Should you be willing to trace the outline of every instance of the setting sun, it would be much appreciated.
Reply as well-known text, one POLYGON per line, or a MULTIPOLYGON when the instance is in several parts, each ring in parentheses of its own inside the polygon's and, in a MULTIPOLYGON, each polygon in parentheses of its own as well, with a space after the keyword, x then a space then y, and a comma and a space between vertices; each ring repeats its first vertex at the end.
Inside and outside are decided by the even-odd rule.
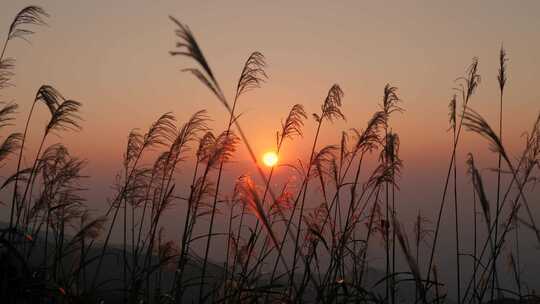
POLYGON ((264 164, 269 167, 273 167, 278 161, 278 155, 273 151, 269 151, 264 154, 262 159, 264 164))

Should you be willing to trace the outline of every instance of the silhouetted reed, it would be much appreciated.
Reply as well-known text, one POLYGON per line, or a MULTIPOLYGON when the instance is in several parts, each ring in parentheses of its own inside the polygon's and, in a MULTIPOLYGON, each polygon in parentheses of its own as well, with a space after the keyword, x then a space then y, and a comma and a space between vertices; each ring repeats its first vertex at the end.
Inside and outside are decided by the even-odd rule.
MULTIPOLYGON (((435 222, 425 216, 425 211, 418 210, 410 236, 400 222, 399 184, 404 163, 400 154, 401 139, 390 122, 394 114, 404 112, 397 87, 384 85, 380 107, 367 122, 365 129, 357 129, 357 119, 350 130, 340 130, 333 142, 321 144, 321 131, 331 123, 345 119, 342 88, 337 83, 330 87, 317 113, 312 114, 315 124, 308 157, 293 164, 282 163, 263 172, 240 123, 239 100, 268 80, 265 57, 259 52, 251 53, 243 65, 231 99, 227 99, 215 75, 189 27, 170 16, 176 27, 177 43, 172 55, 180 55, 194 61, 195 67, 183 69, 196 77, 227 110, 226 125, 220 130, 210 130, 207 110, 196 111, 181 125, 170 111, 163 114, 144 131, 133 129, 127 134, 126 145, 106 210, 91 210, 84 197, 85 161, 71 154, 63 143, 49 145, 49 135, 81 130, 80 103, 64 97, 56 88, 46 84, 40 87, 31 103, 22 133, 4 131, 15 126, 16 103, 0 104, 0 167, 12 169, 7 162, 12 161, 15 172, 6 176, 0 188, 11 199, 10 224, 0 232, 0 296, 8 303, 93 303, 103 300, 130 303, 182 303, 186 302, 253 303, 293 303, 310 302, 333 303, 444 303, 449 297, 435 261, 450 178, 453 183, 457 303, 495 301, 511 296, 518 300, 529 299, 521 273, 520 249, 518 225, 533 232, 540 245, 540 231, 537 227, 528 185, 535 183, 534 175, 540 167, 540 115, 528 134, 520 157, 514 160, 502 141, 503 97, 507 79, 507 57, 504 48, 500 49, 498 78, 500 101, 498 133, 493 130, 487 120, 468 106, 481 81, 476 57, 463 76, 457 79, 457 92, 448 105, 452 150, 441 200, 435 222), (487 140, 490 150, 498 156, 495 205, 491 201, 489 179, 470 152, 466 163, 472 187, 458 190, 460 174, 456 155, 462 128, 487 140), (260 179, 252 178, 252 172, 246 172, 237 177, 226 176, 225 171, 236 158, 240 142, 246 146, 260 179), (463 224, 458 216, 463 207, 473 211, 474 238, 470 254, 459 228, 463 224), (183 216, 175 227, 176 240, 167 240, 163 218, 176 205, 183 216), (504 248, 513 279, 512 286, 499 279, 501 254, 504 248), (40 132, 36 154, 25 151, 29 134, 35 131, 40 132), (34 112, 41 107, 48 110, 45 126, 34 126, 34 112), (188 182, 182 186, 176 174, 189 162, 192 166, 188 182), (274 176, 279 169, 286 177, 286 181, 276 186, 274 176), (403 299, 405 288, 415 288, 414 299, 403 299), (384 264, 384 271, 373 276, 377 258, 384 264), (477 208, 486 228, 477 229, 477 208), (471 271, 464 271, 462 261, 471 258, 471 271), (116 261, 119 270, 111 275, 110 262, 116 261), (515 247, 509 248, 510 231, 514 231, 515 247), (472 193, 472 206, 467 205, 467 193, 472 193), (235 181, 231 190, 226 188, 228 180, 235 181), (112 244, 117 233, 120 240, 118 246, 112 244), (217 224, 221 218, 226 224, 220 229, 217 224), (503 182, 503 173, 509 176, 510 182, 503 182)), ((0 59, 0 89, 10 85, 14 60, 3 57, 9 41, 32 34, 31 25, 45 25, 45 10, 31 5, 20 12, 10 26, 0 59)), ((275 152, 280 155, 286 141, 303 137, 307 117, 305 106, 294 104, 276 132, 275 152)))

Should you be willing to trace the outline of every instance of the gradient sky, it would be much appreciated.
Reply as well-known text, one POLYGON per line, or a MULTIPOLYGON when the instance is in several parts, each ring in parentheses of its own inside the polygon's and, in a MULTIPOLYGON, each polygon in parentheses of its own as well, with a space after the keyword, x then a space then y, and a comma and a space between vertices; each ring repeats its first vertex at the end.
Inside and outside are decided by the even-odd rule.
MULTIPOLYGON (((504 140, 511 153, 517 155, 523 142, 522 133, 530 128, 540 109, 540 91, 536 91, 540 74, 540 1, 343 1, 338 4, 331 1, 116 1, 24 1, 6 0, 0 6, 0 37, 4 37, 13 16, 27 4, 41 5, 50 13, 49 27, 37 29, 29 44, 19 40, 10 44, 6 54, 17 59, 13 88, 3 90, 2 99, 16 101, 20 106, 20 118, 26 115, 34 95, 41 84, 52 84, 67 97, 83 102, 84 130, 77 134, 64 134, 62 140, 74 154, 88 160, 89 196, 100 206, 111 190, 109 186, 120 166, 128 132, 133 128, 145 128, 162 113, 172 111, 182 123, 196 110, 207 109, 214 120, 211 125, 220 132, 225 126, 226 111, 198 81, 179 70, 193 65, 185 58, 168 56, 175 44, 174 26, 166 16, 171 15, 190 26, 226 94, 231 97, 243 64, 252 51, 261 51, 267 58, 269 80, 263 87, 246 95, 240 102, 241 121, 258 155, 273 146, 276 130, 292 105, 301 102, 309 113, 317 112, 330 86, 337 82, 345 92, 343 109, 348 120, 324 128, 322 143, 336 143, 341 130, 364 127, 368 119, 378 107, 385 83, 397 86, 406 112, 392 117, 392 127, 401 137, 401 155, 405 162, 400 196, 405 218, 411 218, 419 207, 431 216, 439 202, 452 137, 448 131, 448 102, 453 93, 454 80, 463 74, 474 56, 479 57, 482 82, 470 106, 480 112, 496 127, 498 111, 498 88, 496 79, 499 47, 504 44, 509 56, 509 78, 506 91, 504 140)), ((463 173, 466 152, 478 154, 480 167, 496 167, 496 157, 488 151, 486 143, 476 136, 465 134, 457 159, 463 173)), ((306 122, 305 139, 286 144, 282 161, 292 162, 308 153, 305 148, 312 140, 314 122, 306 122)), ((228 170, 231 177, 252 169, 243 149, 238 152, 236 169, 228 170)), ((45 119, 46 109, 41 109, 36 125, 45 119)), ((40 136, 40 127, 36 127, 32 137, 40 136)), ((463 187, 467 187, 468 178, 462 177, 463 187)))

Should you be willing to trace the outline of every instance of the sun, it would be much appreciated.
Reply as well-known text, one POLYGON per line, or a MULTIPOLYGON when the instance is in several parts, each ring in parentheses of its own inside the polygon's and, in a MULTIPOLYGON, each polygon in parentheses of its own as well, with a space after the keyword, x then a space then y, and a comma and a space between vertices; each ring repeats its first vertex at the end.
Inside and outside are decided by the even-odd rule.
POLYGON ((270 151, 263 154, 262 160, 265 165, 269 167, 272 167, 276 165, 278 161, 278 156, 275 151, 270 151))

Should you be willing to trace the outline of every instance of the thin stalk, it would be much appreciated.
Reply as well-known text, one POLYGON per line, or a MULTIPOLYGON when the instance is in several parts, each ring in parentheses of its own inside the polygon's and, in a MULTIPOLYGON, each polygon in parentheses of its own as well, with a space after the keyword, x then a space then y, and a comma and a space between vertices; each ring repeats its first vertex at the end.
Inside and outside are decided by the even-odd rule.
MULTIPOLYGON (((515 222, 515 231, 516 261, 515 269, 516 277, 516 282, 518 289, 518 293, 521 301, 522 296, 521 277, 520 270, 521 272, 520 261, 520 253, 519 232, 519 222, 517 219, 515 222)), ((516 219, 517 217, 517 213, 520 210, 516 211, 516 219)))
POLYGON ((363 252, 362 261, 360 271, 359 286, 362 286, 363 278, 365 272, 367 260, 367 256, 369 245, 369 243, 372 233, 373 224, 375 216, 375 212, 380 193, 380 187, 377 187, 376 193, 372 209, 370 215, 366 239, 366 246, 363 252))
MULTIPOLYGON (((396 242, 395 244, 396 236, 396 231, 395 227, 392 231, 392 274, 396 274, 396 242)), ((395 182, 394 177, 395 179, 394 169, 392 169, 392 190, 391 194, 392 204, 392 218, 394 219, 396 218, 395 195, 395 182)), ((392 303, 396 303, 396 281, 395 276, 392 276, 392 303)))
POLYGON ((125 304, 127 301, 127 291, 128 287, 127 278, 127 266, 128 262, 127 257, 127 207, 127 201, 128 200, 124 199, 123 222, 123 281, 124 285, 123 292, 123 300, 125 304))
MULTIPOLYGON (((177 268, 179 271, 178 278, 176 278, 176 286, 175 297, 176 303, 180 303, 183 295, 184 289, 182 285, 185 265, 186 265, 189 251, 189 247, 192 240, 191 236, 194 228, 197 217, 198 206, 201 198, 201 194, 199 189, 198 195, 194 197, 195 192, 195 187, 193 186, 191 188, 190 197, 189 201, 192 201, 191 205, 192 211, 191 219, 186 219, 185 226, 184 234, 182 240, 182 247, 181 256, 177 268)), ((210 165, 208 164, 205 169, 201 179, 201 188, 205 185, 208 174, 210 170, 210 165)), ((192 185, 194 185, 197 174, 198 166, 197 164, 194 173, 192 185)))
POLYGON ((2 61, 6 50, 7 48, 8 43, 9 39, 9 35, 5 40, 2 48, 2 51, 0 55, 0 61, 2 61))
MULTIPOLYGON (((456 284, 457 292, 458 304, 461 304, 461 290, 460 286, 461 280, 461 274, 460 253, 459 230, 459 220, 457 184, 457 174, 456 155, 454 154, 453 166, 454 192, 454 203, 455 225, 455 233, 456 255, 456 268, 457 266, 456 275, 456 284)), ((456 130, 454 124, 453 129, 453 143, 455 147, 456 141, 456 130)))
MULTIPOLYGON (((433 243, 432 245, 428 267, 426 282, 429 284, 431 276, 431 271, 433 264, 440 226, 448 189, 449 182, 451 174, 459 140, 461 132, 463 120, 463 116, 461 116, 460 121, 456 134, 449 165, 448 168, 443 191, 440 205, 438 213, 435 231, 433 238, 433 243)), ((465 99, 463 111, 464 112, 467 110, 468 103, 470 96, 465 99)))
POLYGON ((98 259, 98 263, 91 286, 94 290, 100 273, 103 260, 112 232, 114 226, 117 218, 121 203, 124 197, 127 188, 135 170, 144 150, 144 146, 139 152, 135 159, 134 164, 120 192, 116 198, 112 202, 111 206, 106 213, 107 217, 113 208, 114 210, 113 218, 110 225, 98 259), (115 209, 115 204, 118 204, 115 209))
MULTIPOLYGON (((127 301, 127 285, 128 287, 127 278, 127 250, 126 246, 127 242, 127 200, 124 200, 123 222, 123 246, 122 250, 123 264, 123 282, 124 286, 122 294, 123 294, 123 302, 126 303, 127 301)), ((125 178, 127 178, 128 170, 127 166, 126 165, 125 172, 125 178)))
POLYGON ((137 239, 136 246, 134 250, 134 260, 135 264, 134 268, 134 272, 136 271, 138 267, 138 263, 139 249, 139 247, 142 251, 144 247, 144 240, 142 244, 141 245, 142 237, 142 232, 146 216, 146 215, 148 204, 150 200, 150 191, 152 190, 152 186, 155 178, 156 173, 153 170, 151 176, 145 195, 144 200, 144 204, 140 222, 139 226, 137 239))
MULTIPOLYGON (((390 259, 389 236, 389 231, 390 225, 389 216, 389 187, 388 182, 385 182, 385 224, 384 228, 385 248, 385 270, 386 274, 385 287, 385 300, 389 302, 390 296, 390 285, 387 278, 390 278, 390 259)), ((385 153, 384 160, 385 164, 385 168, 388 168, 388 148, 389 150, 388 143, 388 124, 386 121, 385 126, 385 148, 384 146, 385 153)))
MULTIPOLYGON (((244 217, 246 210, 246 204, 242 204, 242 208, 241 212, 238 226, 238 230, 236 234, 236 244, 239 244, 241 235, 241 229, 243 225, 244 217)), ((237 260, 237 256, 239 256, 235 254, 232 265, 233 267, 231 277, 234 278, 234 273, 236 268, 237 260)))
MULTIPOLYGON (((229 266, 230 246, 230 239, 232 231, 232 227, 234 212, 234 202, 231 202, 231 204, 228 223, 228 227, 227 236, 228 234, 225 259, 224 272, 225 270, 224 277, 224 282, 227 282, 228 278, 229 266)), ((225 288, 225 298, 227 294, 227 291, 225 288)))
MULTIPOLYGON (((420 209, 418 212, 417 220, 415 223, 415 257, 416 261, 420 266, 420 257, 419 255, 420 249, 421 231, 422 227, 420 209)), ((418 303, 419 299, 418 294, 419 296, 418 289, 419 288, 415 288, 415 303, 418 303)))
MULTIPOLYGON (((32 104, 32 105, 28 116, 26 122, 21 143, 21 146, 19 150, 16 173, 20 172, 21 163, 25 144, 28 130, 30 121, 36 104, 36 98, 32 104)), ((12 235, 12 230, 17 228, 13 226, 15 208, 20 209, 16 206, 16 202, 18 183, 19 178, 15 179, 15 180, 13 193, 10 212, 9 232, 10 240, 12 235)), ((6 46, 4 45, 4 51, 6 46)), ((3 52, 2 55, 3 57, 3 52)))
MULTIPOLYGON (((16 220, 15 227, 19 226, 19 222, 21 215, 22 208, 24 208, 24 204, 26 200, 26 197, 30 188, 32 188, 35 181, 35 174, 37 174, 36 169, 42 149, 48 133, 46 132, 43 136, 34 160, 31 172, 30 173, 29 180, 25 188, 24 194, 21 200, 21 206, 19 206, 19 208, 16 220)), ((28 204, 32 203, 31 202, 31 198, 30 196, 28 204)), ((22 154, 22 150, 21 148, 21 152, 22 154)))
MULTIPOLYGON (((281 149, 288 132, 286 122, 282 127, 281 133, 278 133, 279 138, 277 143, 276 152, 279 159, 281 149)), ((272 179, 275 168, 273 165, 270 170, 269 176, 265 182, 265 187, 262 199, 262 204, 264 206, 267 195, 270 190, 271 192, 270 185, 271 179, 272 179)), ((259 219, 257 218, 256 226, 255 229, 256 233, 256 237, 253 246, 251 246, 247 259, 248 263, 251 256, 251 252, 260 236, 258 235, 262 232, 263 228, 261 225, 259 232, 257 230, 259 223, 259 219)), ((267 235, 264 241, 258 258, 261 262, 260 265, 263 266, 262 260, 266 247, 269 242, 269 235, 267 235)), ((292 111, 290 112, 294 111, 294 106, 292 111)), ((269 299, 266 297, 266 301, 269 299)))
MULTIPOLYGON (((48 260, 48 243, 49 231, 50 213, 50 206, 48 206, 47 210, 46 221, 45 236, 44 241, 45 239, 44 246, 44 267, 47 268, 48 260)), ((48 203, 47 203, 48 205, 50 204, 48 203)))
MULTIPOLYGON (((294 250, 293 261, 290 278, 290 284, 294 286, 294 275, 296 267, 300 236, 301 230, 302 220, 306 196, 308 187, 312 164, 316 146, 322 123, 322 117, 318 123, 314 140, 311 151, 309 160, 308 167, 305 179, 306 181, 304 185, 302 199, 300 207, 299 216, 297 227, 297 232, 295 240, 295 246, 294 250)), ((293 215, 291 213, 291 220, 293 215)), ((299 192, 302 193, 302 191, 299 192)))
MULTIPOLYGON (((258 231, 259 225, 259 219, 257 218, 255 230, 256 234, 255 240, 249 250, 246 261, 246 265, 245 269, 246 271, 251 256, 252 251, 255 247, 257 241, 258 241, 260 233, 261 233, 263 229, 262 225, 258 231)), ((272 166, 268 177, 265 181, 265 186, 262 199, 261 201, 264 206, 267 195, 271 190, 270 188, 270 184, 275 168, 276 167, 272 166)), ((279 138, 276 149, 276 153, 279 158, 281 148, 286 137, 285 132, 286 134, 286 125, 283 125, 279 138)), ((269 240, 269 236, 267 235, 263 243, 258 260, 262 258, 266 249, 266 245, 268 244, 269 240)), ((263 263, 257 263, 262 267, 263 263)), ((275 202, 275 197, 273 197, 273 198, 275 202)), ((268 298, 265 299, 268 300, 268 298)))
MULTIPOLYGON (((499 69, 498 78, 500 98, 499 103, 499 139, 502 145, 503 141, 502 137, 503 123, 503 101, 504 89, 506 82, 507 78, 506 73, 506 52, 502 46, 500 50, 499 63, 499 69)), ((501 175, 501 170, 502 154, 503 153, 499 152, 498 159, 497 182, 496 207, 498 213, 500 206, 500 197, 501 175)), ((495 257, 493 265, 493 275, 491 283, 492 287, 491 296, 491 302, 494 298, 494 291, 496 281, 498 284, 497 265, 497 261, 495 257)), ((498 237, 498 228, 499 220, 497 217, 496 219, 494 236, 496 241, 498 237)), ((498 297, 501 297, 500 290, 498 293, 498 297)))
MULTIPOLYGON (((206 243, 205 250, 204 258, 202 268, 201 278, 199 290, 199 302, 203 302, 203 291, 205 283, 205 279, 207 264, 208 256, 210 248, 213 229, 215 214, 218 198, 222 175, 223 171, 224 159, 221 159, 216 183, 216 188, 214 196, 208 234, 206 243)), ((235 98, 233 104, 230 114, 229 120, 226 132, 226 136, 230 135, 232 125, 235 120, 235 116, 234 115, 237 103, 238 98, 235 98)))
POLYGON ((473 264, 474 265, 473 270, 473 299, 475 299, 473 303, 474 304, 476 303, 477 295, 477 290, 476 286, 477 278, 477 269, 476 264, 481 262, 477 259, 477 251, 478 253, 477 246, 477 203, 475 190, 473 184, 473 219, 474 223, 473 224, 474 238, 473 253, 474 257, 473 264))
MULTIPOLYGON (((448 168, 443 192, 437 217, 437 221, 431 250, 426 279, 426 286, 430 281, 431 271, 433 264, 441 221, 449 183, 450 177, 459 139, 464 118, 462 114, 461 116, 456 135, 453 149, 448 168)), ((476 89, 480 81, 480 77, 477 73, 478 69, 478 62, 476 58, 474 58, 472 63, 467 72, 469 78, 464 77, 460 78, 466 82, 466 86, 462 86, 463 112, 464 114, 467 110, 469 101, 476 89)))
MULTIPOLYGON (((133 203, 131 206, 131 245, 132 257, 131 278, 131 293, 133 293, 135 286, 136 267, 137 265, 136 255, 135 230, 135 206, 133 203)), ((140 225, 144 224, 142 223, 143 219, 141 217, 141 221, 140 225)))

